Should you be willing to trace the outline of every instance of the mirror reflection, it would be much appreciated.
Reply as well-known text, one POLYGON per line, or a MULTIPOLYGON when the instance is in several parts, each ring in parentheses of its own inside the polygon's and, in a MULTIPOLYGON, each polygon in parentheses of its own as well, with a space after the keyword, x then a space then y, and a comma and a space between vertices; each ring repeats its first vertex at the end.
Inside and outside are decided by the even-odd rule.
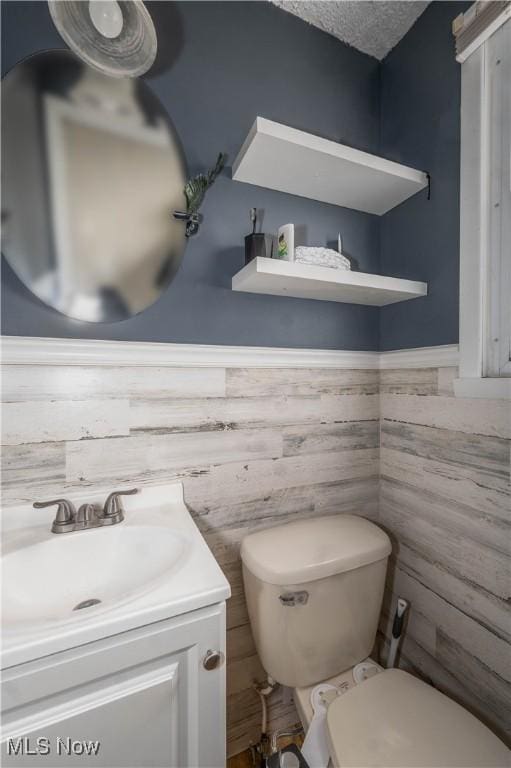
POLYGON ((133 316, 154 302, 175 276, 185 249, 185 228, 171 213, 186 206, 183 190, 187 174, 181 144, 165 110, 142 80, 108 77, 85 65, 69 51, 42 52, 22 62, 6 75, 2 84, 2 252, 22 282, 43 301, 71 318, 95 322, 112 322, 133 316))

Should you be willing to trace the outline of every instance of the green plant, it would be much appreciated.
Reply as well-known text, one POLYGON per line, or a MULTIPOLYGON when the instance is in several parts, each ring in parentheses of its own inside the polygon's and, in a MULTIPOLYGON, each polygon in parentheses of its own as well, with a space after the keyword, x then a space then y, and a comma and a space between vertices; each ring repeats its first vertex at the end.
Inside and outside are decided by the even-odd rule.
POLYGON ((200 173, 188 181, 184 188, 184 192, 187 203, 187 214, 196 214, 203 202, 206 192, 212 185, 224 167, 227 159, 227 155, 223 153, 219 153, 215 166, 207 172, 207 174, 200 173))

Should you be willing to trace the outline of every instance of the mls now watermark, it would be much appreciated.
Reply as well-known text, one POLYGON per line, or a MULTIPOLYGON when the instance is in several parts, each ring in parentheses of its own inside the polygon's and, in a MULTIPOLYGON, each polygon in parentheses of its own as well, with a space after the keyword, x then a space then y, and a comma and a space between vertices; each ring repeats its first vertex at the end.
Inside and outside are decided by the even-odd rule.
POLYGON ((76 740, 69 737, 64 738, 58 737, 52 741, 49 737, 39 737, 31 740, 28 736, 19 738, 9 738, 7 744, 7 754, 13 756, 46 756, 52 754, 60 755, 91 756, 95 756, 99 754, 100 746, 100 742, 88 740, 76 740))

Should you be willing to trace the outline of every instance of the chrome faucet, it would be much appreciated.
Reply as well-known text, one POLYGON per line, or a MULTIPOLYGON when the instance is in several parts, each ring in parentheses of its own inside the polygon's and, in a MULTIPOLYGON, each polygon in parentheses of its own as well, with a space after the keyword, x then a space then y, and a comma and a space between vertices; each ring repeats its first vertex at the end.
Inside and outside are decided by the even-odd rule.
POLYGON ((98 510, 93 504, 87 503, 81 505, 77 512, 72 502, 65 499, 59 499, 42 502, 34 502, 33 507, 39 509, 57 505, 57 512, 51 528, 52 533, 63 533, 100 527, 107 525, 114 525, 124 521, 124 511, 120 497, 124 495, 133 495, 139 492, 138 488, 128 490, 112 492, 107 498, 102 509, 98 510))

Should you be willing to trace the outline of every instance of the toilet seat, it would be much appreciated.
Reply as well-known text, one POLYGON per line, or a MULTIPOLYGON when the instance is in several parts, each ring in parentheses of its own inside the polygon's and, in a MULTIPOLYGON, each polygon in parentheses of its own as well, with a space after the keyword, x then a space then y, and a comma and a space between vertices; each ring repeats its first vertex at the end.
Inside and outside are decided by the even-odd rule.
POLYGON ((402 670, 390 669, 370 678, 333 701, 327 711, 327 729, 333 763, 338 768, 435 768, 504 768, 511 764, 511 753, 499 739, 476 718, 449 698, 430 686, 402 670))

